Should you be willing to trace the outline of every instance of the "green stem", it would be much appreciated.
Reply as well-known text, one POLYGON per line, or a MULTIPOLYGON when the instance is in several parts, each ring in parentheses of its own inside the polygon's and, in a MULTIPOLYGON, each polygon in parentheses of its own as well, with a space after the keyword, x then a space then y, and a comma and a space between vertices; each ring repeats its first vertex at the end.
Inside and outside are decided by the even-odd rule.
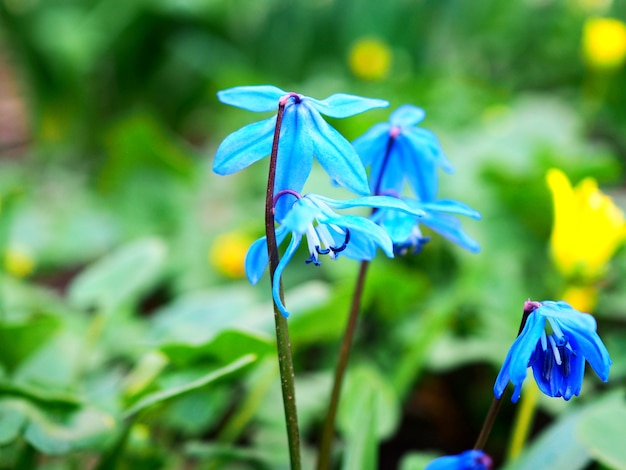
POLYGON ((508 451, 508 459, 515 459, 522 451, 531 429, 535 412, 539 397, 539 389, 531 384, 527 384, 522 395, 520 406, 518 410, 513 429, 511 440, 508 451))
MULTIPOLYGON (((300 443, 295 392, 295 384, 292 355, 287 320, 280 312, 274 300, 274 314, 281 387, 286 423, 291 470, 301 470, 300 443)), ((274 283, 274 274, 279 262, 279 255, 275 232, 274 207, 274 190, 277 158, 280 134, 286 99, 280 98, 270 160, 267 189, 266 193, 265 224, 271 285, 274 283)), ((283 298, 282 283, 280 289, 281 301, 283 298)))
POLYGON ((330 456, 334 432, 335 419, 340 397, 341 389, 350 353, 352 342, 356 328, 364 284, 369 263, 368 261, 362 261, 360 267, 347 324, 342 343, 335 373, 333 386, 328 409, 323 427, 319 450, 317 470, 326 470, 330 468, 330 456))

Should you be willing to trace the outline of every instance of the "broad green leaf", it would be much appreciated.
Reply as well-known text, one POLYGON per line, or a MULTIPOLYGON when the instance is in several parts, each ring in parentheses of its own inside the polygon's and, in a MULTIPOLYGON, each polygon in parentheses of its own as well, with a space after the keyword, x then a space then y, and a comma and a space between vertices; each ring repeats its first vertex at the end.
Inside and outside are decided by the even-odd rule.
POLYGON ((198 389, 241 369, 255 361, 257 356, 250 354, 239 358, 239 359, 200 378, 183 385, 173 387, 150 394, 144 397, 125 411, 124 416, 127 418, 151 406, 165 401, 193 390, 198 389))
POLYGON ((349 372, 341 398, 338 419, 338 425, 344 434, 349 434, 353 429, 353 423, 365 412, 359 398, 365 394, 371 394, 372 399, 366 414, 375 414, 377 418, 373 421, 376 425, 375 434, 378 440, 386 439, 395 431, 399 418, 400 405, 397 395, 388 380, 376 369, 370 366, 361 365, 349 372))
POLYGON ((590 455, 577 439, 576 430, 580 423, 583 415, 583 410, 577 410, 560 418, 548 428, 517 458, 503 467, 503 470, 518 470, 559 469, 576 470, 585 468, 590 462, 590 455))
POLYGON ((0 402, 0 442, 7 443, 14 439, 20 434, 36 449, 45 454, 58 455, 81 449, 101 446, 105 438, 111 435, 115 429, 116 423, 112 416, 102 411, 88 407, 65 411, 57 408, 49 412, 30 402, 22 399, 5 399, 0 402))
POLYGON ((39 348, 52 336, 61 324, 60 320, 57 316, 41 314, 17 320, 0 323, 0 343, 2 346, 0 349, 0 362, 8 371, 12 372, 18 367, 21 362, 39 348))
POLYGON ((134 299, 152 285, 160 273, 167 253, 166 245, 159 238, 146 238, 131 243, 118 249, 99 260, 78 275, 69 288, 69 299, 72 304, 81 308, 95 308, 103 312, 107 313, 124 303, 134 299))
POLYGON ((612 401, 604 401, 588 409, 578 424, 577 429, 577 436, 590 455, 611 469, 622 470, 626 469, 626 446, 623 439, 626 435, 626 404, 622 401, 616 403, 612 401))
POLYGON ((439 456, 435 453, 419 452, 410 453, 403 457, 400 464, 400 470, 424 470, 427 465, 433 460, 439 456))
POLYGON ((227 363, 246 354, 252 354, 261 357, 275 350, 274 343, 270 337, 263 335, 234 330, 227 330, 218 334, 210 341, 206 343, 198 345, 176 343, 166 344, 160 348, 172 362, 181 365, 200 360, 204 358, 210 357, 218 360, 222 363, 227 363))
POLYGON ((345 453, 343 461, 342 470, 374 470, 377 468, 378 452, 378 427, 377 422, 378 414, 371 411, 376 409, 377 403, 376 391, 372 389, 363 389, 361 394, 354 397, 354 401, 353 405, 356 412, 352 417, 352 421, 350 424, 350 430, 347 439, 345 453))
POLYGON ((39 387, 32 385, 22 384, 0 380, 0 394, 7 396, 11 396, 24 398, 43 407, 57 407, 74 408, 80 404, 79 398, 68 392, 50 390, 46 388, 39 387))

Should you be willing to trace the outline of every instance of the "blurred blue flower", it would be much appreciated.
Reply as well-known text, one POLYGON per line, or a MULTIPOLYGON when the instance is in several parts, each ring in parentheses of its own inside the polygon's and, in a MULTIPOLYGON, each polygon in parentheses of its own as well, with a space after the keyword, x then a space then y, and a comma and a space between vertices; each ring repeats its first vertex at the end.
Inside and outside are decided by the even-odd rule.
POLYGON ((492 461, 490 457, 481 450, 469 450, 460 454, 452 456, 446 456, 438 458, 432 461, 426 466, 425 470, 487 470, 491 469, 492 461))
POLYGON ((511 400, 516 403, 520 396, 522 385, 526 377, 528 367, 532 367, 534 377, 541 391, 550 397, 562 397, 566 400, 579 395, 582 386, 585 358, 600 378, 606 382, 608 378, 611 361, 607 350, 596 331, 596 322, 591 315, 579 312, 563 301, 553 301, 533 302, 529 300, 524 304, 524 314, 527 318, 525 326, 513 344, 508 353, 494 385, 494 393, 497 398, 501 398, 509 382, 516 386, 511 400), (546 333, 546 322, 550 327, 550 332, 546 333))
MULTIPOLYGON (((354 215, 338 215, 333 209, 348 209, 356 207, 364 207, 402 210, 417 216, 424 213, 420 208, 411 208, 395 197, 371 196, 342 201, 338 201, 317 195, 309 194, 302 196, 293 191, 288 190, 277 193, 277 199, 293 196, 297 199, 291 203, 291 207, 276 229, 276 239, 279 246, 290 233, 292 238, 276 269, 273 281, 273 297, 280 311, 286 318, 289 314, 281 302, 279 292, 282 273, 301 243, 303 236, 306 238, 310 256, 305 262, 320 265, 320 255, 327 255, 334 260, 341 254, 356 260, 372 260, 379 246, 389 257, 393 257, 393 244, 385 230, 366 217, 354 215)), ((262 275, 268 263, 267 242, 266 237, 262 237, 252 244, 246 256, 245 265, 246 273, 250 282, 255 285, 262 275)))
POLYGON ((436 135, 431 131, 415 126, 424 119, 425 113, 422 109, 412 105, 403 105, 391 114, 389 123, 380 123, 375 125, 363 135, 354 141, 353 145, 359 155, 364 166, 370 166, 370 187, 373 194, 401 194, 407 181, 418 199, 428 201, 436 199, 438 188, 437 168, 441 166, 444 171, 451 173, 454 169, 446 158, 436 135))
MULTIPOLYGON (((280 133, 274 193, 287 189, 300 192, 310 173, 314 155, 334 182, 357 194, 364 195, 369 194, 366 172, 352 145, 336 130, 324 121, 320 114, 335 118, 348 117, 375 108, 386 107, 389 103, 383 100, 365 98, 341 93, 332 95, 324 100, 318 100, 294 93, 287 93, 273 85, 236 87, 218 92, 220 102, 255 112, 276 111, 280 102, 285 106, 280 133)), ((212 170, 221 175, 232 174, 269 155, 271 151, 277 116, 248 125, 226 137, 217 150, 212 170)), ((288 207, 283 199, 276 209, 277 216, 282 216, 288 207)))
POLYGON ((464 231, 459 221, 453 214, 466 216, 477 220, 481 218, 480 214, 470 207, 457 201, 443 199, 430 202, 423 202, 407 198, 400 199, 410 207, 424 210, 424 215, 419 217, 403 212, 383 209, 379 211, 375 211, 371 218, 388 232, 394 244, 394 254, 403 255, 410 252, 416 255, 430 238, 423 236, 420 226, 422 224, 443 236, 452 242, 473 253, 480 252, 480 245, 464 231))

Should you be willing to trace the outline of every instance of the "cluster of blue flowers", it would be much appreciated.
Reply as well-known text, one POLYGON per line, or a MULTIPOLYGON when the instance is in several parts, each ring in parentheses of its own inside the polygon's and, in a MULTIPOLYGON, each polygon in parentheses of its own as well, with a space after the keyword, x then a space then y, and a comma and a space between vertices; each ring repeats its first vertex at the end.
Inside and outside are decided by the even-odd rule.
MULTIPOLYGON (((471 252, 479 252, 480 246, 463 229, 456 215, 479 219, 481 214, 459 201, 438 198, 438 171, 453 172, 452 166, 446 158, 437 137, 431 132, 418 126, 425 116, 424 110, 412 105, 403 105, 391 114, 389 122, 375 125, 351 144, 321 117, 345 118, 371 109, 389 106, 386 101, 336 93, 324 100, 318 100, 271 86, 249 86, 220 91, 217 96, 223 103, 256 112, 267 112, 279 109, 279 114, 265 120, 248 125, 228 136, 218 148, 213 168, 220 175, 232 174, 273 153, 276 157, 273 209, 276 222, 275 235, 277 244, 281 245, 289 236, 289 242, 274 272, 273 297, 278 309, 286 318, 289 314, 280 297, 280 279, 287 265, 305 238, 310 253, 305 263, 318 265, 323 254, 334 260, 341 255, 361 261, 371 261, 379 248, 388 256, 419 252, 428 240, 421 230, 425 226, 471 252), (301 194, 315 158, 334 182, 361 197, 340 201, 314 194, 301 194), (369 217, 340 212, 360 207, 371 208, 369 217)), ((602 380, 608 380, 611 359, 597 333, 594 318, 575 310, 565 302, 528 302, 524 306, 524 326, 507 355, 494 387, 495 398, 501 398, 509 382, 515 386, 512 402, 518 401, 529 366, 541 391, 550 397, 563 397, 566 401, 580 393, 586 359, 602 380)), ((470 450, 456 456, 443 457, 432 462, 427 469, 490 469, 492 460, 481 450, 470 450)), ((268 250, 266 236, 253 243, 246 256, 245 267, 249 281, 256 285, 268 265, 268 250)))
MULTIPOLYGON (((479 251, 479 245, 464 232, 453 213, 479 219, 479 213, 460 202, 437 199, 438 167, 451 173, 452 169, 434 133, 415 126, 424 118, 424 111, 412 105, 402 106, 391 115, 390 124, 378 124, 351 144, 322 118, 321 114, 336 118, 345 118, 371 109, 389 106, 386 101, 343 94, 335 94, 323 100, 286 92, 274 86, 244 86, 221 91, 217 96, 223 103, 256 112, 269 112, 284 107, 279 125, 276 116, 246 126, 228 136, 218 148, 212 169, 220 175, 232 174, 271 154, 275 132, 279 132, 274 190, 275 197, 274 212, 277 223, 276 238, 279 245, 291 234, 289 243, 274 276, 274 300, 284 316, 289 315, 279 296, 280 277, 305 236, 311 256, 305 262, 320 265, 319 255, 327 255, 334 260, 341 254, 357 260, 372 260, 378 246, 389 256, 409 251, 417 252, 428 239, 422 235, 421 223, 472 252, 479 251), (313 194, 300 194, 311 171, 314 158, 318 161, 333 182, 363 197, 341 202, 313 194), (340 215, 334 211, 366 206, 372 209, 372 216, 340 215), (404 186, 407 181, 412 191, 412 197, 404 197, 404 186), (365 167, 370 167, 369 182, 365 167)), ((257 283, 268 264, 267 243, 264 236, 252 245, 246 259, 246 273, 251 283, 257 283)))

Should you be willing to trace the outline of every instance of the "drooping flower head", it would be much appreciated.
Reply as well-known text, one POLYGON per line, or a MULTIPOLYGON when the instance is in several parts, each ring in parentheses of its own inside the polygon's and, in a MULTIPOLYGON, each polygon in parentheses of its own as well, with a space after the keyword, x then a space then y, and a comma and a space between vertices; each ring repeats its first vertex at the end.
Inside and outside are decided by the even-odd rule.
MULTIPOLYGON (((319 100, 295 93, 287 93, 273 85, 236 87, 218 92, 218 97, 221 102, 247 110, 257 112, 276 111, 280 103, 284 108, 280 133, 274 193, 288 189, 300 192, 311 171, 314 156, 334 182, 359 195, 369 195, 366 173, 360 159, 351 145, 340 133, 324 121, 320 114, 335 118, 345 118, 375 108, 389 106, 387 101, 360 97, 341 93, 319 100)), ((243 169, 271 153, 277 116, 248 125, 226 137, 217 150, 212 170, 221 175, 227 175, 243 169)), ((287 200, 281 200, 276 210, 277 217, 282 217, 287 208, 287 200)))
POLYGON ((371 218, 388 232, 394 243, 394 252, 398 255, 403 255, 410 252, 416 255, 430 238, 423 235, 420 225, 422 224, 456 244, 473 253, 480 252, 480 245, 465 232, 455 215, 463 215, 477 220, 481 218, 480 214, 470 207, 457 201, 443 199, 431 202, 422 202, 404 197, 402 200, 410 207, 423 209, 424 213, 422 217, 416 217, 410 214, 393 210, 384 210, 376 211, 371 218))
MULTIPOLYGON (((354 215, 339 215, 333 210, 359 207, 380 208, 400 210, 418 216, 424 212, 418 208, 411 208, 396 198, 372 196, 343 201, 339 201, 313 194, 301 195, 290 189, 277 193, 276 199, 289 198, 291 206, 286 215, 279 221, 280 225, 276 229, 276 239, 279 246, 290 233, 291 239, 275 271, 273 281, 273 296, 277 306, 286 318, 289 314, 280 299, 280 280, 284 270, 305 237, 307 241, 310 257, 304 261, 308 264, 321 265, 320 258, 325 255, 334 260, 341 255, 358 260, 370 260, 375 256, 377 248, 381 248, 387 256, 393 257, 393 244, 385 230, 366 217, 354 215)), ((252 244, 246 257, 245 266, 248 279, 252 284, 256 284, 262 275, 268 263, 267 244, 266 237, 262 237, 252 244)))
POLYGON ((580 182, 577 187, 573 188, 564 173, 556 169, 551 169, 547 174, 547 181, 553 197, 554 207, 554 222, 550 242, 552 258, 557 268, 566 277, 581 277, 587 280, 594 280, 604 274, 609 261, 617 249, 626 240, 626 224, 623 213, 614 203, 610 197, 600 192, 594 179, 588 178, 580 182))
POLYGON ((494 393, 497 398, 501 398, 509 382, 516 386, 511 400, 516 403, 520 396, 522 385, 526 377, 528 367, 532 368, 537 385, 544 394, 553 397, 562 397, 567 400, 574 396, 578 396, 581 390, 586 359, 601 380, 607 382, 611 363, 608 351, 596 331, 596 322, 591 315, 574 310, 569 304, 563 301, 552 301, 534 302, 529 300, 524 304, 525 325, 510 349, 494 385, 494 393))
POLYGON ((437 168, 441 167, 444 171, 451 173, 453 168, 446 158, 437 137, 432 131, 415 126, 425 118, 425 113, 422 109, 412 105, 403 105, 391 114, 389 122, 376 124, 352 143, 365 166, 370 166, 370 188, 373 194, 393 194, 402 195, 406 181, 417 198, 423 201, 436 200, 438 187, 437 168))
POLYGON ((492 461, 489 455, 488 455, 481 450, 469 450, 460 454, 451 456, 446 456, 435 459, 426 466, 425 470, 490 470, 492 467, 492 461))

